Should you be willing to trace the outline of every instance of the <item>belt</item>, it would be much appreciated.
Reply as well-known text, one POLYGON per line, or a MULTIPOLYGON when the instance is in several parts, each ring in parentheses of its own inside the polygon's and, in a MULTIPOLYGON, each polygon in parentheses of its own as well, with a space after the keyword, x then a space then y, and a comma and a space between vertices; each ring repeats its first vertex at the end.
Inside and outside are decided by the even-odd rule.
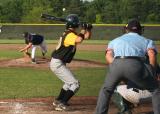
POLYGON ((143 60, 144 58, 143 57, 133 56, 116 56, 115 59, 136 59, 143 60))

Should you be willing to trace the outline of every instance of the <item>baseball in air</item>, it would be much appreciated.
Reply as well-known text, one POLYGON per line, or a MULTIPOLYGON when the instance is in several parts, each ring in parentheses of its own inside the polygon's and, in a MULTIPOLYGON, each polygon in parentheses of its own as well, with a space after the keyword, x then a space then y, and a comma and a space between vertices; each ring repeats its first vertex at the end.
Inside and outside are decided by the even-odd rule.
POLYGON ((63 8, 62 11, 65 11, 67 9, 63 8))

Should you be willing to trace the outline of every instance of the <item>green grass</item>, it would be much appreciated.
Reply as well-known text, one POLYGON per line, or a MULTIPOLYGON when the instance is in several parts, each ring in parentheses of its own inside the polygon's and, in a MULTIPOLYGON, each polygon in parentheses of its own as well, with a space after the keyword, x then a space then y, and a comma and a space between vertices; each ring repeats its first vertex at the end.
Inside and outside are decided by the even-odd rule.
POLYGON ((15 50, 16 51, 10 50, 1 50, 0 59, 8 59, 19 58, 23 56, 23 54, 15 50))
MULTIPOLYGON (((85 60, 98 61, 104 63, 105 63, 105 59, 104 54, 105 56, 104 52, 100 51, 77 51, 75 57, 73 58, 85 60)), ((23 55, 23 53, 21 53, 15 50, 6 50, 8 51, 4 50, 1 50, 0 59, 10 59, 21 58, 23 55)), ((41 56, 41 54, 40 49, 37 49, 36 54, 36 56, 41 56)), ((51 50, 49 50, 46 56, 51 57, 51 50)))
MULTIPOLYGON (((77 59, 85 60, 96 61, 103 63, 105 63, 105 55, 103 51, 77 51, 77 52, 74 58, 77 59)), ((17 51, 8 50, 6 51, 7 50, 4 51, 2 50, 0 55, 0 59, 11 59, 20 58, 24 55, 23 54, 17 51)), ((36 54, 36 56, 41 56, 41 53, 39 49, 36 54)), ((49 50, 49 53, 48 51, 47 55, 49 58, 51 54, 51 50, 49 50)), ((160 61, 160 54, 158 54, 158 58, 157 56, 159 63, 160 61)))
MULTIPOLYGON (((41 70, 30 68, 1 68, 0 71, 0 98, 25 98, 42 97, 53 96, 57 96, 63 84, 49 69, 47 70, 41 70)), ((74 71, 74 72, 76 76, 79 80, 81 84, 81 87, 79 91, 76 95, 81 96, 97 96, 100 88, 104 80, 105 74, 105 68, 89 68, 85 69, 82 69, 74 71)))
POLYGON ((101 51, 77 51, 75 57, 73 58, 85 60, 97 61, 103 63, 105 63, 105 52, 101 51))
MULTIPOLYGON (((15 40, 5 39, 0 39, 0 44, 24 44, 24 40, 14 39, 15 40)), ((108 40, 94 40, 90 39, 92 40, 85 40, 84 39, 83 44, 91 44, 102 45, 103 44, 104 45, 108 43, 110 41, 108 40)), ((56 40, 47 40, 45 41, 49 44, 57 44, 58 41, 56 40)), ((160 41, 155 41, 156 44, 160 44, 160 41)))
MULTIPOLYGON (((0 44, 24 44, 24 40, 14 39, 16 40, 5 39, 1 39, 0 42, 0 44)), ((109 42, 105 40, 84 40, 83 43, 86 44, 106 44, 109 42)), ((57 44, 58 41, 56 40, 47 40, 45 41, 49 44, 57 44)))
POLYGON ((104 81, 106 72, 106 68, 86 68, 84 69, 85 68, 75 71, 75 73, 80 82, 80 90, 77 95, 80 96, 97 96, 102 85, 104 81))

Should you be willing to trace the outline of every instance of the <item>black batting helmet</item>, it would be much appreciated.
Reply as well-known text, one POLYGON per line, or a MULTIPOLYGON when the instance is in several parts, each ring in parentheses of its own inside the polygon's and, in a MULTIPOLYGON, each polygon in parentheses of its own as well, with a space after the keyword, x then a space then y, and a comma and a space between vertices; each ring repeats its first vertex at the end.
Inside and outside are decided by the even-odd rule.
POLYGON ((74 14, 69 14, 66 18, 66 22, 67 20, 66 24, 66 28, 78 28, 79 26, 79 20, 78 15, 74 14))

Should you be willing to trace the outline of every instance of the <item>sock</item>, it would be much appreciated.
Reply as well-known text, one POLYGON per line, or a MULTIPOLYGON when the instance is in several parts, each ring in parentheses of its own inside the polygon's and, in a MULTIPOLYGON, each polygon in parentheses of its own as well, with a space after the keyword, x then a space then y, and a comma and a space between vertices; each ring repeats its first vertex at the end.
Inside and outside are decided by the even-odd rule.
POLYGON ((67 103, 74 94, 74 92, 70 90, 67 90, 64 97, 63 97, 62 101, 64 104, 68 104, 67 103))
POLYGON ((62 88, 59 94, 59 96, 55 99, 61 101, 65 95, 67 91, 62 88))

